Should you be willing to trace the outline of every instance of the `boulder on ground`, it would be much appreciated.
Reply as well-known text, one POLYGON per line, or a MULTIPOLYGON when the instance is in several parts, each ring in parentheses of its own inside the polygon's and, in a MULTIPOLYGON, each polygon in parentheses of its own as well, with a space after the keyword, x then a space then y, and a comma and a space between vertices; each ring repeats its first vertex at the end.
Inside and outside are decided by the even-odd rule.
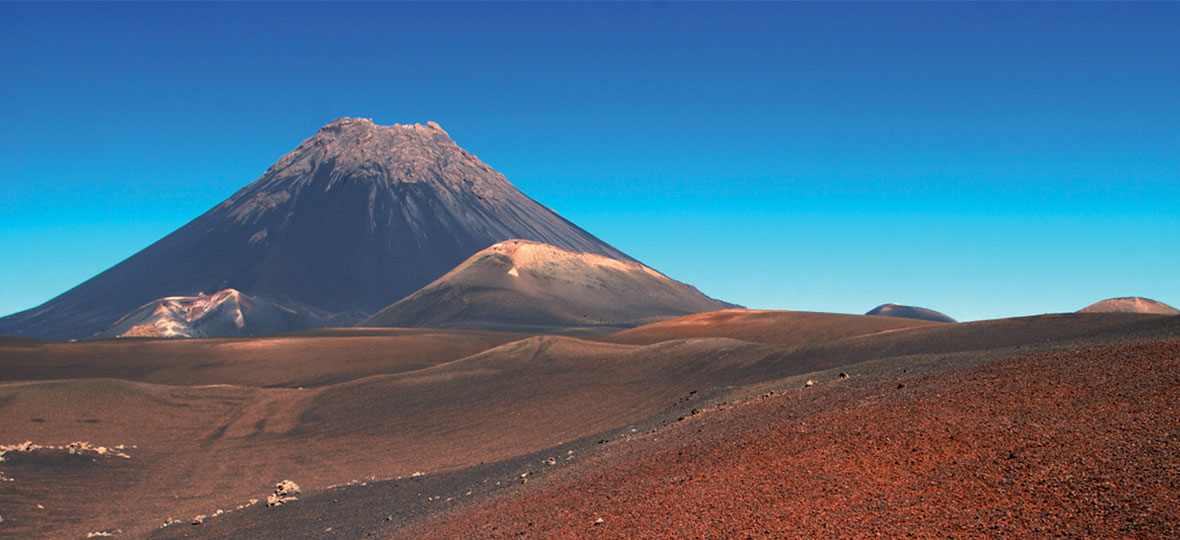
POLYGON ((297 500, 296 495, 300 494, 300 489, 298 485, 292 481, 288 480, 283 480, 277 484, 273 493, 267 498, 267 506, 271 507, 280 505, 297 500))

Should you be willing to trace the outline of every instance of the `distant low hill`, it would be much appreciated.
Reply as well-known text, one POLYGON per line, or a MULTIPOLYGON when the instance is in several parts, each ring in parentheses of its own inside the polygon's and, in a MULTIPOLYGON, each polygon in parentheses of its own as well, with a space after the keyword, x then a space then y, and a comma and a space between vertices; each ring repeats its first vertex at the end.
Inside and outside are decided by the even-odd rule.
POLYGON ((894 317, 952 323, 956 322, 954 319, 940 312, 920 307, 902 305, 894 303, 890 303, 881 305, 867 312, 865 315, 894 317))
POLYGON ((591 253, 573 251, 546 244, 521 240, 500 242, 481 251, 429 285, 384 309, 363 322, 361 326, 386 326, 501 329, 547 329, 595 326, 628 327, 663 318, 736 307, 706 296, 693 287, 671 279, 644 265, 591 253))
POLYGON ((1166 304, 1153 300, 1141 297, 1121 297, 1104 300, 1093 304, 1078 311, 1080 313, 1136 313, 1170 315, 1179 315, 1180 311, 1166 304))

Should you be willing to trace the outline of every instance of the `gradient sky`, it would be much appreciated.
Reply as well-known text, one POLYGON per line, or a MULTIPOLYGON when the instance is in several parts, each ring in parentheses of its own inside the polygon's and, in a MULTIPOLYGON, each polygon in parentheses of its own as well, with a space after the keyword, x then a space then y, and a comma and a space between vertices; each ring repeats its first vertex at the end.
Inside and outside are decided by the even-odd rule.
POLYGON ((24 4, 0 3, 0 315, 36 306, 125 258, 219 203, 333 118, 359 115, 383 124, 438 121, 458 143, 498 170, 524 192, 629 254, 707 294, 750 307, 860 313, 887 301, 926 306, 965 320, 1076 310, 1104 297, 1138 295, 1180 305, 1180 3, 764 4, 24 4))

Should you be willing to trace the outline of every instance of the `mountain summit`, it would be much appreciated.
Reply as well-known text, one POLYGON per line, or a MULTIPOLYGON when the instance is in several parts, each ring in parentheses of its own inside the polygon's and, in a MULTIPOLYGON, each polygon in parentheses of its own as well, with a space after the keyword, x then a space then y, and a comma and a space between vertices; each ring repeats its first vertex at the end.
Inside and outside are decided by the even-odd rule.
POLYGON ((127 313, 158 299, 231 289, 290 308, 320 325, 351 325, 429 283, 480 250, 500 241, 521 238, 625 261, 632 259, 523 194, 499 173, 456 144, 438 124, 380 126, 367 119, 341 118, 328 124, 270 167, 261 177, 209 211, 126 260, 40 306, 0 319, 0 333, 59 339, 83 338, 105 330, 127 313))

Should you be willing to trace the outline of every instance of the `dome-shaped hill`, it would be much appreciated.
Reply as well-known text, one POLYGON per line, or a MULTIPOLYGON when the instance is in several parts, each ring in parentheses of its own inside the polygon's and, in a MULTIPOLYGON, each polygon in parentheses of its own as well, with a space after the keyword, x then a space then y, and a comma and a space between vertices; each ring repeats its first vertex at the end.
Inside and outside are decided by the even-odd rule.
POLYGON ((591 253, 572 251, 546 244, 521 240, 512 240, 495 244, 474 255, 442 277, 364 321, 361 326, 394 326, 505 329, 541 329, 595 326, 630 327, 655 319, 730 308, 735 306, 705 296, 693 287, 671 279, 644 265, 591 253))
POLYGON ((1104 300, 1093 304, 1078 311, 1080 313, 1135 313, 1169 315, 1180 315, 1180 311, 1166 304, 1153 300, 1141 297, 1121 297, 1104 300))
POLYGON ((894 317, 952 323, 957 322, 943 313, 925 308, 919 307, 902 305, 894 303, 890 303, 881 305, 867 312, 865 315, 894 317))

